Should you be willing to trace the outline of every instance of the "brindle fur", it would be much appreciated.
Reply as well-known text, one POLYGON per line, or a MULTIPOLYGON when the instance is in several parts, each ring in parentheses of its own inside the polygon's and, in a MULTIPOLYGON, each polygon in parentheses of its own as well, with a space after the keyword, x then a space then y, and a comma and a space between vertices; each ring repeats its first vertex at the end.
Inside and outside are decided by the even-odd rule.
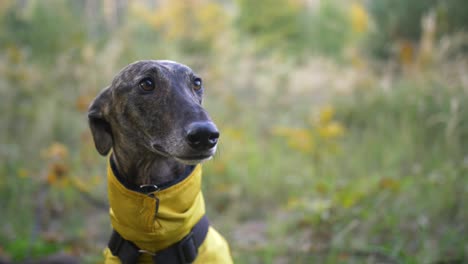
POLYGON ((127 181, 137 185, 146 184, 153 184, 157 185, 174 179, 184 172, 186 164, 195 164, 209 158, 215 153, 216 147, 206 150, 198 151, 190 147, 185 140, 187 127, 194 122, 211 122, 210 118, 201 105, 203 89, 196 91, 193 83, 197 75, 187 66, 170 61, 160 61, 149 60, 138 61, 123 68, 114 78, 111 84, 100 93, 90 105, 88 113, 89 122, 96 148, 101 155, 107 155, 113 149, 113 158, 120 173, 127 181), (153 78, 156 88, 148 93, 139 87, 139 82, 146 77, 153 78))

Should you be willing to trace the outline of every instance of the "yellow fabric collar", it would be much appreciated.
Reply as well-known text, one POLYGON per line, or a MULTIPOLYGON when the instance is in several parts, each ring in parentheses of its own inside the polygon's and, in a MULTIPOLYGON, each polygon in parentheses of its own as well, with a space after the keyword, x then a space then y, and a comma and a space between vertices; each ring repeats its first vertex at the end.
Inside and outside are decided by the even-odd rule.
POLYGON ((114 229, 124 238, 133 242, 141 249, 153 252, 163 249, 180 240, 189 233, 192 228, 201 218, 205 213, 205 208, 203 196, 201 190, 201 178, 202 172, 201 165, 197 165, 189 176, 180 182, 166 189, 154 192, 153 195, 159 199, 159 207, 156 214, 156 199, 148 195, 130 190, 121 184, 114 174, 109 161, 107 169, 108 191, 110 206, 110 213, 111 223, 114 229))

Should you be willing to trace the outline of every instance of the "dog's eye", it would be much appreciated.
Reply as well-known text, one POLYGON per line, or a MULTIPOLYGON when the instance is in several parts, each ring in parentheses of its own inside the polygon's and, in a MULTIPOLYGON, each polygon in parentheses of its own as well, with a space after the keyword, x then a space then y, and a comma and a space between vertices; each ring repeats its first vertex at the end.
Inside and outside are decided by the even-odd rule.
POLYGON ((151 91, 155 89, 155 85, 152 79, 148 78, 146 78, 141 81, 140 80, 139 86, 145 91, 151 91))
POLYGON ((193 82, 195 90, 200 90, 202 87, 202 82, 201 78, 195 78, 193 82))

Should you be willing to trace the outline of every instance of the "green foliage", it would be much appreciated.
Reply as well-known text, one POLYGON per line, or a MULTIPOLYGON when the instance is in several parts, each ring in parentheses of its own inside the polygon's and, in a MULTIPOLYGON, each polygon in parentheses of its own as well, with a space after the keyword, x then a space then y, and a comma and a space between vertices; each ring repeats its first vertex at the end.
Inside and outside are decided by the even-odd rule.
POLYGON ((0 46, 6 47, 13 46, 25 48, 29 51, 34 58, 39 58, 42 62, 47 61, 56 56, 63 51, 79 47, 84 43, 86 35, 85 24, 79 22, 79 14, 71 13, 71 9, 67 8, 66 1, 49 0, 45 1, 38 1, 30 7, 32 10, 22 10, 11 6, 0 19, 0 46), (51 13, 50 6, 54 6, 55 10, 51 13))
POLYGON ((468 2, 463 0, 440 0, 436 11, 438 16, 440 31, 442 33, 451 33, 468 30, 468 2))
POLYGON ((371 52, 378 57, 387 58, 390 56, 391 46, 396 40, 401 40, 416 41, 420 39, 421 33, 421 18, 425 15, 437 4, 438 0, 416 0, 412 1, 400 0, 379 0, 375 1, 368 1, 368 7, 376 26, 375 32, 369 36, 368 46, 370 44, 371 52))
POLYGON ((430 10, 434 7, 438 0, 417 0, 413 1, 393 0, 379 0, 377 1, 369 1, 369 9, 374 18, 377 28, 383 32, 387 37, 401 38, 411 40, 417 40, 420 38, 421 28, 421 18, 430 10))
MULTIPOLYGON (((426 158, 436 155, 437 160, 460 162, 464 154, 463 146, 467 145, 466 122, 468 110, 462 102, 467 99, 466 91, 454 88, 443 87, 438 83, 428 83, 421 84, 421 89, 410 89, 416 84, 410 83, 405 83, 389 95, 382 94, 372 97, 365 97, 363 105, 370 107, 355 112, 348 117, 350 121, 359 126, 371 123, 378 125, 378 129, 383 133, 387 126, 396 125, 401 133, 409 139, 418 140, 412 143, 422 148, 421 150, 412 149, 415 153, 414 159, 418 156, 426 158), (363 116, 371 110, 374 114, 370 119, 363 116)), ((391 140, 393 132, 387 130, 387 135, 391 140)))
POLYGON ((373 18, 375 25, 375 30, 369 35, 367 43, 371 53, 380 58, 388 58, 391 54, 391 45, 400 40, 411 41, 416 43, 420 40, 422 32, 422 18, 430 12, 435 12, 436 16, 437 30, 439 36, 460 31, 467 29, 467 24, 468 2, 461 0, 415 0, 411 1, 399 0, 378 0, 374 1, 368 1, 368 8, 373 18))
POLYGON ((238 0, 239 14, 237 18, 237 24, 241 32, 254 40, 259 50, 263 52, 279 52, 286 54, 298 56, 306 53, 325 54, 330 56, 339 57, 349 37, 349 22, 346 14, 338 1, 328 0, 321 3, 317 10, 309 10, 301 1, 288 1, 278 0, 258 1, 238 0))
MULTIPOLYGON (((464 223, 468 216, 462 205, 468 198, 467 166, 466 162, 468 139, 468 109, 462 102, 468 101, 468 93, 464 89, 433 81, 400 80, 396 82, 389 91, 374 89, 334 100, 333 104, 336 108, 336 117, 346 129, 339 144, 341 151, 331 154, 325 149, 316 149, 323 155, 317 160, 313 152, 301 151, 308 141, 302 141, 302 145, 290 145, 288 140, 275 136, 275 126, 282 120, 293 120, 304 127, 304 120, 310 120, 309 112, 296 109, 294 104, 286 111, 273 112, 277 105, 273 102, 268 106, 270 118, 263 117, 260 110, 247 103, 242 109, 249 109, 249 113, 258 113, 250 120, 246 117, 236 122, 229 118, 229 124, 220 123, 223 134, 220 157, 205 167, 205 174, 216 176, 204 178, 207 200, 216 202, 208 204, 210 213, 221 215, 224 224, 234 211, 249 219, 253 214, 259 218, 266 217, 271 231, 262 238, 272 243, 258 242, 259 249, 248 249, 236 259, 242 264, 262 260, 267 261, 287 256, 288 260, 296 260, 300 263, 318 262, 323 263, 361 263, 363 258, 381 254, 387 257, 375 257, 380 261, 388 260, 412 263, 424 263, 452 256, 455 260, 464 257, 466 238, 455 234, 466 227, 464 223), (311 244, 311 248, 302 252, 297 252, 297 241, 311 244), (250 206, 238 205, 238 200, 249 201, 250 206), (276 250, 270 245, 279 239, 276 250), (218 175, 223 175, 224 180, 219 180, 218 175), (445 235, 440 236, 440 230, 444 230, 445 235)), ((318 120, 323 119, 328 114, 321 114, 318 120)), ((294 134, 296 140, 300 140, 300 134, 294 134)))
MULTIPOLYGON (((459 256, 464 256, 464 249, 458 246, 463 239, 451 237, 452 241, 442 239, 439 243, 450 243, 451 249, 432 250, 427 241, 438 235, 436 230, 442 228, 449 233, 458 231, 458 226, 450 224, 451 219, 457 221, 468 217, 463 208, 463 201, 467 199, 467 178, 468 168, 466 161, 468 138, 468 109, 462 102, 468 100, 468 92, 458 87, 450 87, 429 81, 421 82, 401 81, 390 92, 376 91, 365 94, 357 94, 352 100, 340 100, 338 114, 345 123, 350 134, 345 148, 345 152, 354 154, 339 162, 346 168, 348 180, 356 182, 358 178, 368 181, 374 179, 378 180, 378 188, 365 195, 355 207, 356 212, 360 212, 360 219, 371 226, 397 232, 402 229, 410 233, 425 233, 416 240, 418 253, 406 250, 400 252, 413 258, 417 263, 441 258, 450 251, 459 256), (383 204, 391 201, 392 205, 386 204, 385 215, 364 213, 368 208, 380 204, 376 198, 383 204), (419 219, 420 223, 418 227, 409 225, 409 219, 419 219), (364 171, 375 176, 361 176, 364 171), (404 204, 412 204, 408 208, 404 204)), ((348 190, 355 190, 360 188, 354 184, 348 190)), ((402 247, 407 248, 408 241, 402 241, 402 247)), ((387 245, 391 248, 393 242, 389 241, 387 245)), ((376 235, 383 230, 374 230, 376 235)))
POLYGON ((306 14, 300 5, 295 4, 291 1, 275 0, 259 1, 239 0, 237 2, 239 6, 239 16, 237 19, 237 23, 241 31, 245 33, 256 40, 259 48, 264 51, 272 51, 276 50, 285 51, 289 51, 294 54, 300 53, 306 46, 306 25, 302 23, 305 18, 306 14))
POLYGON ((323 54, 334 57, 338 57, 341 55, 344 48, 349 42, 351 33, 349 20, 343 6, 340 6, 338 2, 328 0, 322 2, 316 13, 308 16, 307 23, 305 26, 308 30, 307 32, 308 36, 308 48, 314 53, 319 54, 323 54))
POLYGON ((19 238, 12 242, 6 243, 2 243, 8 246, 4 249, 11 254, 12 259, 17 261, 22 260, 26 258, 37 258, 48 255, 52 253, 59 251, 61 247, 59 244, 40 240, 41 241, 29 241, 29 238, 19 238))

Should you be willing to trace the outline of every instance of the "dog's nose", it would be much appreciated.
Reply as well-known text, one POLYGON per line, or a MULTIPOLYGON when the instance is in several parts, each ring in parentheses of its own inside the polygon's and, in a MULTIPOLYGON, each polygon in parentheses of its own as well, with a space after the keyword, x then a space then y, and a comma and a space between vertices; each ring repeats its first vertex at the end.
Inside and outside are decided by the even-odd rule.
POLYGON ((217 143, 219 136, 219 132, 213 122, 194 122, 188 126, 186 135, 186 139, 189 145, 193 148, 197 150, 207 150, 213 148, 217 143))

